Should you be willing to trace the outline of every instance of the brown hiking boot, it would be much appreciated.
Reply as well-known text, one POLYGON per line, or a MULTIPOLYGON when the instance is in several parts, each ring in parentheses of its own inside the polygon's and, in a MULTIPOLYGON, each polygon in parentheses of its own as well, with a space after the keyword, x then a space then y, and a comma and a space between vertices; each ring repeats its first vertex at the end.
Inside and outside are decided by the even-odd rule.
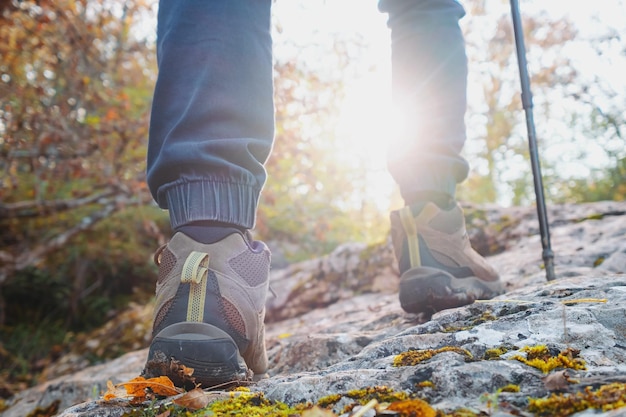
POLYGON ((142 374, 144 377, 167 376, 178 386, 193 387, 196 383, 206 388, 230 382, 251 380, 253 376, 264 374, 268 366, 264 337, 265 304, 269 283, 270 253, 265 244, 235 233, 214 244, 200 244, 182 233, 176 233, 170 242, 156 253, 155 260, 159 266, 152 340, 146 365, 142 374), (192 375, 187 368, 193 368, 192 375))
POLYGON ((503 292, 503 286, 496 271, 471 246, 466 230, 463 212, 458 203, 451 210, 443 210, 433 203, 427 203, 417 215, 413 214, 409 206, 391 213, 392 242, 399 265, 401 276, 399 295, 401 305, 404 310, 411 313, 423 313, 428 315, 441 310, 470 304, 478 299, 489 299, 503 292))

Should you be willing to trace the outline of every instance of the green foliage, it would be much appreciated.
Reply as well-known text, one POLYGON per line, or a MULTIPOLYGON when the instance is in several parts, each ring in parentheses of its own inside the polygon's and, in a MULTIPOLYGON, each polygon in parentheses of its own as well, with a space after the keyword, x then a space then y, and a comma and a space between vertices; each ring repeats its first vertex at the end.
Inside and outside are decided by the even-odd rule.
POLYGON ((153 294, 157 268, 150 261, 156 242, 165 242, 165 236, 160 230, 168 230, 168 218, 163 212, 153 207, 138 207, 126 210, 104 220, 92 229, 78 236, 48 259, 45 268, 27 268, 17 273, 2 288, 2 296, 6 318, 4 325, 0 325, 0 352, 4 347, 5 355, 0 354, 0 378, 16 383, 22 381, 29 385, 36 382, 39 373, 45 365, 65 351, 69 335, 78 332, 85 332, 103 325, 111 318, 111 314, 125 309, 131 299, 136 302, 147 302, 153 294))
POLYGON ((130 31, 151 9, 140 1, 118 4, 114 2, 102 3, 73 0, 52 1, 18 1, 4 10, 0 27, 0 168, 3 174, 0 180, 0 285, 25 268, 45 265, 48 256, 78 235, 125 206, 144 204, 149 200, 144 178, 145 141, 154 73, 154 48, 147 39, 130 35, 130 31))
POLYGON ((145 142, 155 70, 154 46, 148 38, 134 35, 133 28, 152 12, 150 5, 138 0, 123 3, 62 0, 58 1, 26 1, 3 3, 0 18, 0 179, 0 339, 5 342, 8 376, 34 382, 37 373, 50 357, 50 347, 63 343, 66 332, 87 330, 106 321, 111 311, 125 306, 131 297, 146 299, 153 292, 154 270, 148 261, 157 242, 164 240, 161 230, 166 230, 167 218, 151 206, 133 209, 150 201, 145 182, 145 142))
POLYGON ((55 321, 45 318, 32 322, 21 320, 15 324, 0 328, 0 338, 4 341, 0 345, 0 378, 7 382, 13 382, 14 385, 23 387, 33 385, 38 382, 39 373, 43 367, 61 351, 61 346, 65 341, 67 329, 62 321, 55 321))
MULTIPOLYGON (((612 83, 598 71, 589 72, 588 63, 581 60, 578 51, 593 50, 594 68, 611 67, 623 62, 624 41, 617 34, 623 32, 623 28, 605 26, 594 33, 572 20, 541 13, 525 13, 523 22, 532 92, 534 99, 533 112, 548 202, 574 202, 624 199, 624 135, 624 84, 612 83)), ((460 199, 477 203, 502 202, 514 205, 525 205, 534 202, 534 189, 530 168, 524 110, 521 105, 519 78, 509 11, 480 0, 467 3, 468 17, 463 20, 467 43, 470 73, 468 124, 468 140, 465 151, 473 170, 468 180, 459 189, 460 199)), ((533 1, 527 8, 532 9, 533 1)))
POLYGON ((136 207, 107 218, 90 230, 76 237, 66 246, 59 250, 47 260, 45 269, 29 268, 19 272, 3 288, 8 325, 17 317, 32 319, 36 321, 46 316, 61 319, 79 326, 75 330, 91 327, 102 322, 107 311, 125 305, 126 299, 131 296, 147 299, 154 289, 155 266, 151 264, 150 260, 156 244, 166 239, 160 230, 167 230, 168 219, 161 211, 151 207, 136 207))

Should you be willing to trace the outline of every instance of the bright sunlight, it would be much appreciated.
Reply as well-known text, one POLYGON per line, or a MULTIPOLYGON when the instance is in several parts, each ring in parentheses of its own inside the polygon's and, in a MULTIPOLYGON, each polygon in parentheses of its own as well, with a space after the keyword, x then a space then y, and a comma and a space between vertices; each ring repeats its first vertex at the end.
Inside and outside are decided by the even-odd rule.
MULTIPOLYGON (((274 17, 282 30, 281 36, 298 44, 319 43, 332 45, 333 37, 339 35, 359 42, 353 55, 358 59, 357 69, 344 79, 345 97, 340 105, 339 121, 336 132, 342 143, 349 164, 364 172, 363 187, 355 186, 354 194, 355 203, 366 200, 383 213, 399 203, 395 185, 386 168, 386 154, 389 143, 392 112, 391 101, 391 66, 390 35, 386 23, 387 16, 377 10, 377 0, 343 0, 330 2, 321 0, 303 2, 279 1, 274 4, 274 17)), ((321 58, 317 56, 311 59, 318 64, 321 58)))
MULTIPOLYGON (((382 212, 399 203, 394 183, 386 170, 386 153, 391 134, 391 116, 390 34, 386 24, 386 15, 377 10, 377 0, 317 0, 274 2, 274 16, 282 29, 281 38, 302 45, 313 43, 332 45, 332 36, 338 35, 359 41, 359 50, 352 55, 358 60, 358 71, 345 76, 346 97, 342 101, 337 134, 355 161, 356 166, 364 168, 366 189, 355 188, 356 198, 372 201, 382 212)), ((611 75, 619 77, 619 84, 623 85, 623 72, 610 68, 625 65, 623 57, 607 66, 607 60, 600 60, 590 41, 593 37, 622 27, 624 4, 618 0, 603 0, 598 3, 547 2, 526 0, 521 2, 521 12, 524 17, 548 16, 548 22, 555 23, 568 18, 580 33, 559 54, 571 61, 577 71, 609 80, 611 75)), ((468 117, 468 142, 465 150, 473 170, 479 176, 495 176, 497 202, 504 205, 511 204, 513 192, 510 183, 527 180, 509 175, 526 170, 528 161, 519 154, 501 147, 500 165, 502 173, 489 173, 489 166, 484 157, 487 125, 485 117, 483 70, 491 62, 473 62, 470 56, 470 75, 468 117)), ((535 111, 539 139, 546 137, 550 138, 543 151, 545 157, 554 159, 567 172, 580 173, 581 169, 600 164, 590 151, 586 160, 574 158, 567 167, 562 155, 563 143, 581 134, 565 121, 566 117, 548 119, 540 109, 535 111), (558 144, 552 139, 556 136, 563 139, 558 144)), ((485 2, 485 25, 474 20, 472 30, 480 28, 482 38, 489 38, 488 31, 493 29, 499 16, 510 16, 509 0, 494 0, 485 2)), ((517 152, 523 152, 526 133, 523 129, 523 108, 515 109, 517 128, 508 135, 518 137, 522 144, 517 152)), ((506 77, 513 94, 519 95, 518 73, 510 68, 495 77, 506 77)), ((548 65, 540 54, 538 59, 529 54, 530 73, 542 71, 541 65, 548 65)), ((571 92, 548 88, 545 100, 560 100, 564 93, 575 95, 571 92)), ((462 28, 471 24, 474 2, 464 1, 468 16, 461 21, 462 28)), ((555 113, 560 112, 588 111, 553 103, 551 110, 555 113)), ((570 148, 575 152, 584 152, 581 147, 591 148, 587 138, 582 137, 586 142, 570 148)), ((324 57, 317 56, 312 59, 314 65, 323 65, 324 57)), ((536 97, 539 87, 530 85, 536 97)), ((549 52, 536 48, 532 51, 541 51, 550 57, 549 52)), ((537 35, 540 39, 542 35, 540 28, 537 35)))

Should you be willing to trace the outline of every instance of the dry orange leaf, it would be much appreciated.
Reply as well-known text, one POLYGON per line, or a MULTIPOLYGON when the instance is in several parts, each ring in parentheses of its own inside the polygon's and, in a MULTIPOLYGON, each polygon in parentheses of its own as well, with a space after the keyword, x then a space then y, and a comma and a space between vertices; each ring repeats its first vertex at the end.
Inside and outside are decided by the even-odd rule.
POLYGON ((194 368, 190 368, 185 366, 181 364, 181 371, 184 376, 192 377, 190 376, 192 376, 194 372, 194 368))
POLYGON ((175 404, 184 407, 193 411, 198 410, 204 408, 208 405, 209 401, 208 395, 200 388, 196 388, 175 399, 171 401, 175 404))
POLYGON ((126 397, 127 395, 126 391, 117 387, 117 386, 112 383, 112 381, 108 380, 107 383, 107 390, 103 396, 104 401, 109 401, 113 399, 126 397))
POLYGON ((124 386, 129 395, 135 397, 141 397, 145 396, 145 389, 149 388, 154 394, 162 396, 173 396, 182 393, 183 391, 175 387, 172 381, 166 376, 161 376, 159 377, 146 379, 142 377, 137 377, 130 381, 120 384, 124 386))
POLYGON ((117 398, 131 397, 131 402, 143 402, 148 394, 145 388, 149 388, 152 394, 162 396, 172 396, 184 392, 180 389, 176 388, 170 379, 164 375, 160 377, 146 379, 142 377, 137 377, 132 380, 115 385, 111 381, 107 381, 107 391, 103 396, 103 400, 108 401, 117 398), (122 385, 125 388, 121 389, 122 385))

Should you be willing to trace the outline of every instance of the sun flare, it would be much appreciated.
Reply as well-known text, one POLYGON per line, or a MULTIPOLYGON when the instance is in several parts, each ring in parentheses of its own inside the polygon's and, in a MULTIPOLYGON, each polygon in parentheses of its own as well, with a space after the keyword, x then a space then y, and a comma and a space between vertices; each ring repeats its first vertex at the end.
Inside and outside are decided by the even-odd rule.
POLYGON ((364 187, 358 193, 357 198, 370 200, 379 210, 389 210, 395 190, 395 184, 387 170, 387 153, 393 133, 393 114, 388 74, 385 70, 381 69, 370 73, 361 79, 354 81, 347 86, 346 95, 341 105, 337 134, 338 138, 345 146, 353 165, 364 174, 364 187))

